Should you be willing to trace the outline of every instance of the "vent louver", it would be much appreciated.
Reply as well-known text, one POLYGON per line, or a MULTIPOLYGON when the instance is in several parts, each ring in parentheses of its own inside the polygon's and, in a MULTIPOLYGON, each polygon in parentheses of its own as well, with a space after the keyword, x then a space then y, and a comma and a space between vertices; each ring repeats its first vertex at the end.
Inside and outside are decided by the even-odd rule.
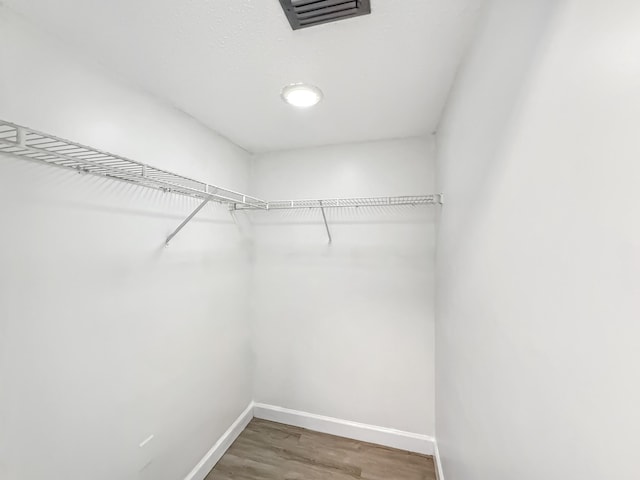
POLYGON ((342 0, 279 0, 291 26, 294 30, 346 19, 371 13, 370 0, 352 0, 348 1, 342 0))

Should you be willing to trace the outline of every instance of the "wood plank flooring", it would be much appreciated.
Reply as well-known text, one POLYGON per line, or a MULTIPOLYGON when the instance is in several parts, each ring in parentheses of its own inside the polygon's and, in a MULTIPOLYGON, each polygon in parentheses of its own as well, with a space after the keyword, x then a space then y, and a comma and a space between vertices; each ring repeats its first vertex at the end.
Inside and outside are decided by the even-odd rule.
POLYGON ((315 432, 304 429, 258 419, 253 419, 210 473, 205 480, 352 480, 356 479, 371 480, 436 480, 434 463, 431 457, 315 432))

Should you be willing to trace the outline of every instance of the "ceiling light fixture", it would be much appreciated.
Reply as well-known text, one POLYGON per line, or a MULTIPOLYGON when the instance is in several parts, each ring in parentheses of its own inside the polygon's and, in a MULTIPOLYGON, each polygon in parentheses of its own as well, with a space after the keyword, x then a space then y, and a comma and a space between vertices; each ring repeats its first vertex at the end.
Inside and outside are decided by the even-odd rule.
POLYGON ((285 102, 296 107, 303 108, 307 108, 315 105, 321 101, 323 97, 322 91, 317 87, 301 83, 286 85, 282 91, 281 96, 285 102))

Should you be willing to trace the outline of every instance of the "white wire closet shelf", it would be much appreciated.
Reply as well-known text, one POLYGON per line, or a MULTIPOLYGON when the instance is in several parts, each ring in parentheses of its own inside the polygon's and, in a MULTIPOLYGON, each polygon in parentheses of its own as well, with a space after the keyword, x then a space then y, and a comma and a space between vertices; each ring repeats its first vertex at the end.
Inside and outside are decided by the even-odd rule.
POLYGON ((442 204, 442 194, 402 196, 341 198, 266 201, 249 195, 193 179, 98 149, 67 140, 12 123, 0 120, 0 152, 39 163, 68 169, 78 172, 130 183, 167 192, 198 198, 203 201, 177 228, 166 240, 167 245, 207 203, 211 201, 228 205, 232 213, 241 210, 272 210, 317 208, 321 210, 330 243, 331 239, 325 213, 325 208, 342 208, 433 205, 442 204))
MULTIPOLYGON (((432 194, 428 195, 395 196, 379 197, 364 197, 342 198, 310 199, 267 201, 267 210, 297 209, 320 208, 347 208, 370 207, 405 206, 434 205, 442 203, 442 194, 432 194)), ((236 209, 254 210, 258 208, 250 205, 237 205, 236 209)))
POLYGON ((0 121, 0 153, 6 153, 50 165, 74 170, 80 172, 136 184, 147 187, 194 197, 204 200, 230 204, 240 204, 257 208, 266 209, 266 202, 245 194, 199 181, 120 156, 4 121, 0 121))

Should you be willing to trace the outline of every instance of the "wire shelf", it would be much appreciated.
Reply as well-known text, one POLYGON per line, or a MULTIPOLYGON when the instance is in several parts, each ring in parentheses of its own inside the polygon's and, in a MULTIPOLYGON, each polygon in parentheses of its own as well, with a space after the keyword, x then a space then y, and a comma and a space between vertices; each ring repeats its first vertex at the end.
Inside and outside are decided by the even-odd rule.
POLYGON ((123 157, 14 124, 0 120, 0 152, 40 163, 73 170, 78 172, 131 183, 138 185, 197 198, 203 201, 166 239, 166 245, 211 201, 229 205, 232 216, 236 210, 265 210, 320 209, 330 244, 332 239, 325 212, 325 208, 385 207, 435 205, 443 204, 443 194, 403 196, 284 200, 267 202, 248 195, 202 182, 123 157))
MULTIPOLYGON (((313 208, 321 209, 328 208, 347 208, 370 207, 403 206, 437 205, 442 204, 442 194, 433 194, 431 195, 399 196, 381 197, 334 198, 320 199, 284 200, 266 202, 267 210, 302 209, 313 208)), ((237 205, 236 208, 240 210, 255 210, 256 208, 250 205, 237 205)))
POLYGON ((267 209, 267 203, 254 197, 235 191, 212 185, 100 150, 63 139, 4 121, 0 121, 0 152, 20 157, 37 162, 73 170, 79 172, 131 183, 138 185, 197 198, 204 200, 256 209, 267 209))

